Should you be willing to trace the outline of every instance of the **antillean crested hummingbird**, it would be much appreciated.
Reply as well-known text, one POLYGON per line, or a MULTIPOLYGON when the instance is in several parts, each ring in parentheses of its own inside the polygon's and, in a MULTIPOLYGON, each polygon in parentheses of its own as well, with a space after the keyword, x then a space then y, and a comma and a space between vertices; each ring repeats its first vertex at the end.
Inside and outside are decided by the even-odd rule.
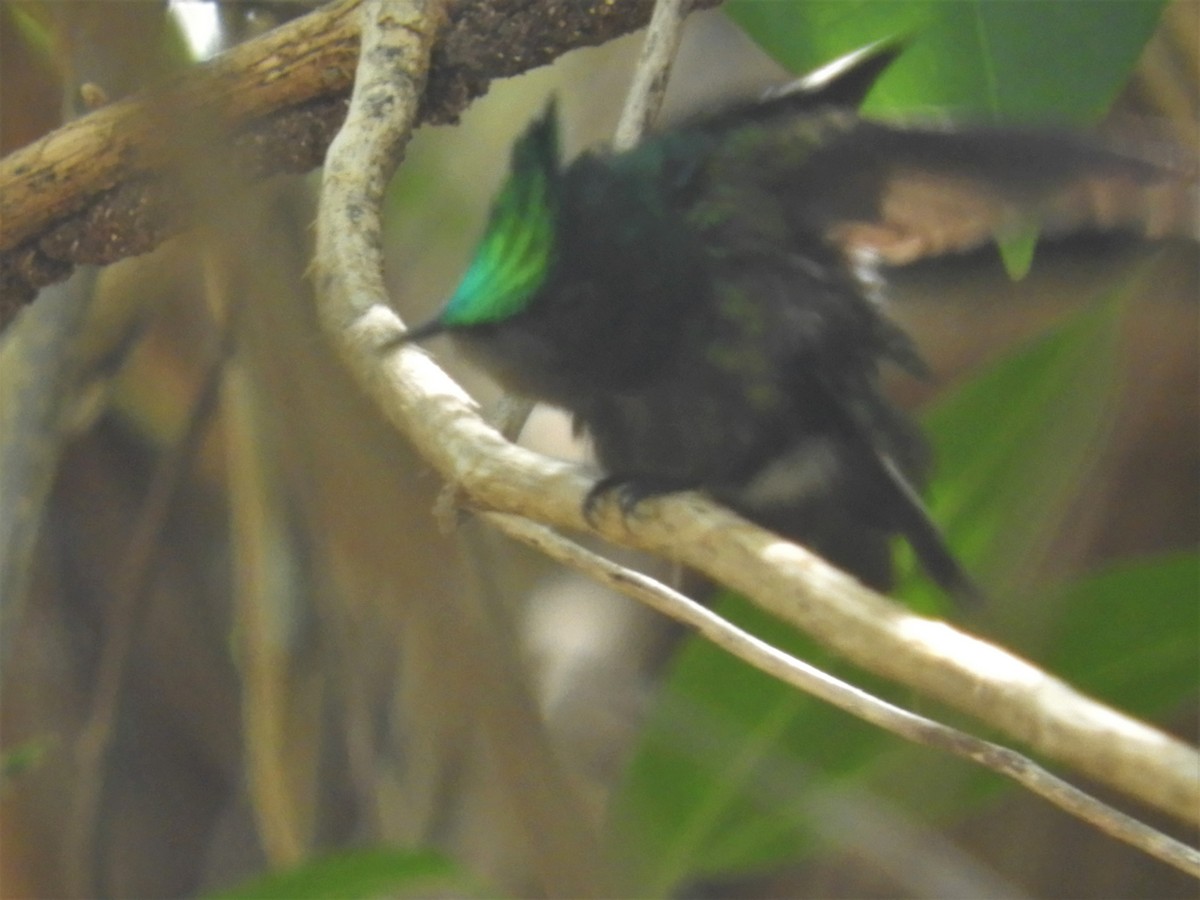
POLYGON ((903 535, 930 577, 953 596, 976 592, 920 501, 930 455, 916 426, 880 393, 880 367, 891 364, 919 376, 926 371, 910 339, 885 314, 879 295, 878 267, 972 247, 1035 222, 1045 231, 1146 225, 1154 212, 1145 197, 1171 176, 1158 166, 1083 135, 1033 128, 899 126, 865 120, 853 111, 895 53, 869 53, 837 78, 815 87, 809 81, 652 135, 628 152, 587 151, 567 165, 560 162, 557 114, 552 103, 514 145, 510 170, 466 274, 440 313, 393 343, 420 341, 445 332, 509 391, 567 410, 606 473, 586 498, 585 513, 612 494, 626 513, 645 497, 698 488, 749 519, 804 544, 876 587, 887 587, 891 579, 890 536, 903 535))

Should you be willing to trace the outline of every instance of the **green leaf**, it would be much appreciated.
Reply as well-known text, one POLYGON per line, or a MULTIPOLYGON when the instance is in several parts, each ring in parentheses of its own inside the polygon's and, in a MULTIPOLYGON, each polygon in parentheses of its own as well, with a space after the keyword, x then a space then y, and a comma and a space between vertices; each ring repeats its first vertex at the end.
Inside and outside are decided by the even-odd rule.
POLYGON ((470 881, 451 861, 434 852, 381 849, 363 849, 327 856, 285 871, 268 874, 231 890, 212 895, 213 900, 371 900, 375 898, 422 897, 437 893, 471 894, 470 881))
POLYGON ((1037 227, 1031 227, 1023 231, 1004 238, 998 242, 1002 260, 1007 273, 1013 281, 1020 281, 1027 275, 1032 267, 1039 231, 1037 227))
POLYGON ((0 753, 0 788, 8 787, 12 782, 42 764, 54 743, 51 738, 37 738, 24 742, 9 750, 0 753))
POLYGON ((735 22, 773 58, 794 73, 803 74, 850 52, 880 40, 899 38, 909 39, 929 29, 934 20, 937 4, 926 2, 907 2, 892 0, 814 0, 781 0, 765 3, 754 0, 732 0, 723 6, 727 15, 735 22))
MULTIPOLYGON (((1048 537, 1059 525, 1087 473, 1093 449, 1110 427, 1116 387, 1114 374, 1122 298, 1131 285, 1120 285, 1102 302, 1095 303, 956 391, 925 417, 925 430, 934 448, 937 471, 927 495, 929 508, 964 565, 996 596, 1008 596, 1028 589, 1025 573, 1034 569, 1048 537)), ((897 593, 919 605, 926 604, 933 589, 906 578, 897 593)))
POLYGON ((1007 122, 1020 121, 1093 122, 1101 116, 1121 89, 1157 23, 1167 0, 1040 0, 1036 3, 1019 0, 910 0, 779 0, 770 3, 736 0, 725 5, 726 13, 770 54, 795 73, 809 71, 839 56, 879 40, 900 38, 907 50, 883 77, 863 107, 868 113, 881 114, 946 111, 969 118, 1007 122))
POLYGON ((6 4, 0 12, 0 16, 7 15, 11 17, 16 35, 27 44, 42 61, 52 68, 54 62, 56 45, 55 36, 48 24, 51 20, 46 6, 32 7, 33 11, 16 4, 6 4), (41 11, 41 16, 34 13, 41 11))
POLYGON ((1149 719, 1171 713, 1197 694, 1197 673, 1200 669, 1200 555, 1182 552, 1162 557, 1126 562, 1076 582, 1065 588, 1057 602, 1061 612, 1054 623, 1046 651, 1046 665, 1081 689, 1120 708, 1149 719))
MULTIPOLYGON (((668 896, 684 879, 756 869, 798 858, 811 849, 819 836, 807 814, 805 799, 813 788, 854 774, 875 760, 880 747, 894 742, 890 736, 765 675, 705 641, 688 640, 672 662, 669 676, 613 808, 611 833, 616 836, 614 854, 630 881, 622 892, 639 896, 668 896)), ((715 607, 723 615, 768 642, 833 673, 850 669, 821 647, 739 598, 725 595, 715 607)), ((896 695, 898 689, 856 671, 854 681, 883 696, 896 695)))

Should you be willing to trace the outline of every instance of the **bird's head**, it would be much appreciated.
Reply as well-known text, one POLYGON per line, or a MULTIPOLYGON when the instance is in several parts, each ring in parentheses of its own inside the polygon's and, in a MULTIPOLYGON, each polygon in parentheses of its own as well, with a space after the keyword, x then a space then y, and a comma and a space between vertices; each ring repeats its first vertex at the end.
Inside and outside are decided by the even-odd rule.
POLYGON ((513 147, 509 175, 492 205, 488 222, 470 264, 451 298, 436 317, 406 333, 405 342, 420 340, 445 331, 499 323, 523 311, 543 286, 554 262, 556 228, 560 204, 560 179, 558 124, 555 104, 552 100, 513 147))

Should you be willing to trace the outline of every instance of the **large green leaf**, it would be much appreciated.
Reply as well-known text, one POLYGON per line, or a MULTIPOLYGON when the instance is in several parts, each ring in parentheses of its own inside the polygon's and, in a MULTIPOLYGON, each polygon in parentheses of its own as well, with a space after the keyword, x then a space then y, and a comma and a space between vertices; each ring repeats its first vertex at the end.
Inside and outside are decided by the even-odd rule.
POLYGON ((1166 0, 960 0, 954 3, 943 0, 736 0, 725 5, 728 15, 777 60, 795 72, 805 72, 853 50, 879 40, 902 39, 907 50, 880 81, 864 108, 871 113, 948 111, 968 117, 1010 121, 1092 122, 1102 115, 1125 82, 1160 16, 1166 0))
POLYGON ((233 889, 213 895, 213 900, 373 900, 377 898, 423 897, 437 895, 469 896, 475 893, 470 887, 470 881, 452 862, 433 852, 384 849, 364 849, 340 853, 313 860, 295 868, 266 875, 233 889))
MULTIPOLYGON (((1114 373, 1122 297, 1129 285, 1121 285, 1110 295, 965 385, 927 414, 924 424, 937 460, 937 476, 928 493, 928 505, 966 567, 978 576, 989 593, 1006 598, 1028 589, 1027 573, 1035 569, 1048 535, 1058 526, 1079 486, 1097 445, 1110 426, 1116 387, 1114 373)), ((906 579, 898 593, 927 609, 932 589, 906 579)))

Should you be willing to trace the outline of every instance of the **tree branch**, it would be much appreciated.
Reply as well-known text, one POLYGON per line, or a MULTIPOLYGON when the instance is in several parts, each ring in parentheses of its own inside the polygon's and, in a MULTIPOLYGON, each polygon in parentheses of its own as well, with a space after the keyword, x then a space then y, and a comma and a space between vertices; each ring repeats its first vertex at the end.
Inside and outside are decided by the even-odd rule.
MULTIPOLYGON (((188 148, 176 146, 170 137, 180 121, 214 122, 229 139, 234 166, 249 177, 302 172, 319 164, 344 115, 357 59, 360 0, 337 0, 192 69, 165 86, 111 104, 70 123, 0 160, 0 330, 41 287, 67 277, 77 264, 103 265, 148 251, 189 225, 188 210, 179 206, 171 175, 173 163, 188 148)), ((449 4, 433 53, 419 121, 450 122, 496 78, 511 76, 548 63, 571 49, 603 43, 647 24, 653 0, 538 0, 462 0, 449 4)), ((700 0, 697 5, 713 6, 719 0, 700 0)))

